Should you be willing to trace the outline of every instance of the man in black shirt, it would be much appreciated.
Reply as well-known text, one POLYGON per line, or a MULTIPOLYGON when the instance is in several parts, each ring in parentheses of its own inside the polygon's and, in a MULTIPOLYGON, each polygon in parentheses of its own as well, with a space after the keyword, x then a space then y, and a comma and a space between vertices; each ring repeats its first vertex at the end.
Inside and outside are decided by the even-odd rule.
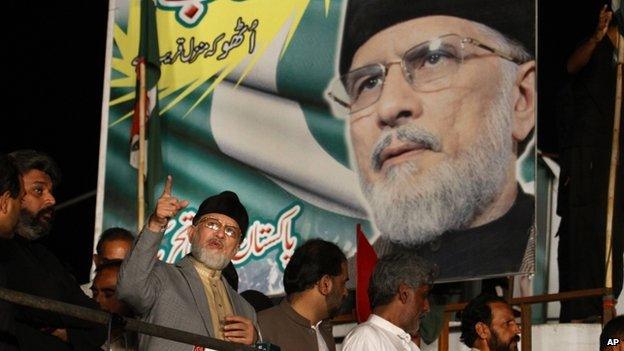
MULTIPOLYGON (((37 241, 49 232, 54 214, 54 206, 56 202, 53 192, 60 180, 60 173, 56 164, 50 157, 40 152, 29 150, 22 150, 11 153, 20 171, 26 193, 23 199, 20 219, 15 230, 16 234, 12 241, 9 255, 6 265, 8 276, 7 287, 14 290, 95 309, 99 306, 84 294, 75 280, 52 253, 37 241)), ((99 350, 106 336, 105 327, 55 313, 15 305, 16 335, 20 348, 26 350, 99 350)))
MULTIPOLYGON (((605 287, 605 240, 610 169, 615 109, 616 65, 615 47, 618 40, 618 30, 612 13, 605 4, 598 15, 598 24, 590 37, 582 42, 567 60, 566 68, 570 80, 561 92, 558 104, 558 121, 561 170, 559 184, 557 212, 562 218, 558 233, 559 238, 558 257, 560 292, 605 287)), ((624 189, 622 181, 624 177, 624 154, 621 146, 624 139, 624 131, 620 128, 620 145, 618 165, 615 175, 615 183, 612 230, 613 284, 615 299, 620 294, 622 287, 623 271, 622 267, 624 238, 624 189)), ((560 322, 597 320, 602 313, 602 301, 600 297, 561 301, 560 322)))

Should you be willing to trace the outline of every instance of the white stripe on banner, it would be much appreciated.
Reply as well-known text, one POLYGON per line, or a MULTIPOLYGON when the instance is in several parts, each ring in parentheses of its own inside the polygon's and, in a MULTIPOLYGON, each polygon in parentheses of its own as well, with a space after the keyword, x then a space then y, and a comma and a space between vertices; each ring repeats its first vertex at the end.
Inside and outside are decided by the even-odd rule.
POLYGON ((350 215, 356 217, 363 217, 365 212, 361 193, 355 173, 338 162, 321 147, 310 132, 305 121, 304 115, 298 103, 273 95, 242 87, 235 88, 231 83, 223 82, 214 91, 210 114, 211 126, 214 137, 221 151, 228 155, 262 171, 270 176, 279 180, 278 185, 288 182, 290 186, 283 188, 298 197, 324 209, 350 215))

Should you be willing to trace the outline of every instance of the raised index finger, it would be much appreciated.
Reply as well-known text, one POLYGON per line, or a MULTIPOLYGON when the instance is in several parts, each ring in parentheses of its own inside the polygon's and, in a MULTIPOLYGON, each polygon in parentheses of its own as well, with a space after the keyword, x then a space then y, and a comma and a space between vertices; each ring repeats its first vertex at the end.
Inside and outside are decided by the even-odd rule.
POLYGON ((172 176, 170 175, 168 175, 166 181, 163 191, 162 195, 164 196, 165 195, 169 196, 171 195, 172 185, 172 176))

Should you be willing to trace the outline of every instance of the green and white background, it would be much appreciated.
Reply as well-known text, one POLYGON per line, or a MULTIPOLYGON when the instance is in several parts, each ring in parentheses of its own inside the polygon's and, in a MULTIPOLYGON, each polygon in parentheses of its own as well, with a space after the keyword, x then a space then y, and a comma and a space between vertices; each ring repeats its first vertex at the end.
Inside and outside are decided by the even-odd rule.
MULTIPOLYGON (((282 293, 282 271, 294 249, 308 238, 318 237, 335 242, 350 256, 355 252, 355 224, 361 223, 370 240, 374 241, 377 234, 367 218, 367 209, 360 192, 356 174, 351 169, 344 121, 333 116, 324 94, 329 82, 336 75, 345 1, 327 0, 154 0, 157 6, 158 35, 162 74, 158 84, 161 127, 162 172, 173 176, 173 194, 179 198, 189 200, 191 205, 170 223, 159 253, 160 258, 172 263, 189 251, 186 232, 197 207, 206 197, 227 189, 235 191, 250 212, 250 228, 235 260, 240 279, 239 290, 256 289, 271 295, 282 293)), ((137 225, 136 170, 129 165, 129 142, 136 81, 132 60, 137 56, 139 32, 140 0, 117 0, 111 2, 111 22, 109 26, 109 62, 103 119, 101 174, 99 192, 99 229, 119 226, 135 230, 137 225)), ((532 193, 533 157, 527 157, 518 173, 525 190, 532 193)), ((147 190, 157 197, 162 190, 162 183, 147 190)), ((147 205, 148 214, 153 208, 152 204, 147 205)))

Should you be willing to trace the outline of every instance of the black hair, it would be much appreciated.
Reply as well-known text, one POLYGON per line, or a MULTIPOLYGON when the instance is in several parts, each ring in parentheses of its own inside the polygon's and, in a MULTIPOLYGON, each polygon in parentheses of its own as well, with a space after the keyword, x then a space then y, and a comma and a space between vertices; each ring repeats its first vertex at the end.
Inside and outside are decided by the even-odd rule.
POLYGON ((42 152, 31 150, 18 150, 11 153, 10 154, 14 159, 17 166, 21 174, 23 175, 29 171, 35 169, 46 173, 51 179, 54 189, 61 183, 61 172, 56 162, 48 155, 42 152))
POLYGON ((102 255, 103 244, 107 241, 119 240, 123 240, 127 241, 131 243, 134 241, 134 237, 132 233, 124 228, 118 227, 114 227, 107 229, 101 234, 96 247, 96 251, 98 255, 102 255))
POLYGON ((19 170, 14 160, 11 156, 7 155, 0 155, 0 195, 1 195, 8 191, 12 198, 16 198, 20 195, 21 191, 20 174, 19 170))
POLYGON ((498 302, 507 304, 506 300, 501 297, 489 294, 481 294, 470 301, 461 313, 461 328, 460 326, 461 334, 460 339, 467 347, 472 347, 477 338, 475 327, 477 323, 481 322, 489 326, 492 321, 492 314, 490 304, 498 302))
POLYGON ((105 260, 98 266, 96 268, 95 272, 100 272, 104 270, 105 269, 111 268, 115 268, 119 269, 124 260, 119 259, 113 259, 111 260, 105 260))
POLYGON ((287 295, 307 290, 320 280, 324 275, 337 276, 341 274, 342 270, 342 263, 346 261, 346 257, 339 247, 335 244, 321 239, 311 239, 295 250, 295 251, 284 271, 283 280, 284 289, 287 295))
POLYGON ((607 350, 608 344, 609 339, 618 339, 620 343, 624 342, 624 315, 620 315, 610 320, 604 327, 600 335, 600 351, 607 350))

